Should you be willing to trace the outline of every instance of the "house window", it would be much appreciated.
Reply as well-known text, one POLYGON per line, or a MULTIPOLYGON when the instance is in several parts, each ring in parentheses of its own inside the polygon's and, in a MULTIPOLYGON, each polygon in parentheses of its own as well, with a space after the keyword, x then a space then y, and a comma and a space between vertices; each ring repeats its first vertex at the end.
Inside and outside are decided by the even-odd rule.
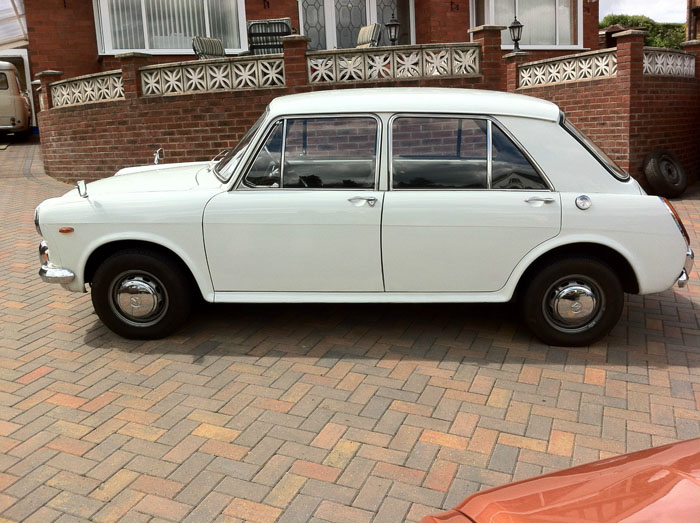
POLYGON ((128 51, 146 51, 153 54, 192 54, 192 36, 205 36, 221 39, 227 52, 236 52, 246 48, 244 0, 180 0, 176 2, 169 0, 94 0, 97 37, 101 53, 106 54, 128 51))
POLYGON ((351 48, 356 46, 359 32, 362 26, 378 23, 382 28, 379 46, 391 45, 385 25, 395 15, 400 24, 400 32, 397 44, 404 45, 415 43, 414 0, 299 0, 299 13, 303 35, 310 37, 309 49, 318 50, 337 48, 351 48))
MULTIPOLYGON (((581 0, 473 0, 472 7, 473 18, 472 25, 476 26, 491 23, 495 25, 509 26, 517 13, 518 20, 524 25, 520 46, 526 48, 536 48, 560 46, 581 46, 579 25, 582 8, 581 0)), ((502 41, 505 47, 513 46, 508 29, 502 32, 502 41)))

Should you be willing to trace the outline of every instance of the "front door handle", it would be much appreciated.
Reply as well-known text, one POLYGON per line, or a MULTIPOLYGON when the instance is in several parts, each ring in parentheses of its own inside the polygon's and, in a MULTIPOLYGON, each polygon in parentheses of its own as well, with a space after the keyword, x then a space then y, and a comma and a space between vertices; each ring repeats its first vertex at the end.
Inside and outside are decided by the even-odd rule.
POLYGON ((523 200, 527 203, 536 203, 541 202, 546 204, 553 203, 555 202, 555 198, 551 197, 531 197, 525 200, 523 200))
POLYGON ((365 202, 371 207, 375 206, 377 202, 377 198, 375 197, 370 197, 356 196, 358 197, 353 197, 348 199, 348 201, 358 206, 365 202))

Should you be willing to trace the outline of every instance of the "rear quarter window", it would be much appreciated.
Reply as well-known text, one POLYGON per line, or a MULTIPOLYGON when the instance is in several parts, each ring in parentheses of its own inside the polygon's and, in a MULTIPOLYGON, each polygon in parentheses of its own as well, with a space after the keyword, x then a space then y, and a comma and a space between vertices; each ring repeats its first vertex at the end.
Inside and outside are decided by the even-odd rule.
POLYGON ((0 90, 7 90, 9 86, 8 85, 8 79, 6 74, 4 73, 0 73, 0 90))

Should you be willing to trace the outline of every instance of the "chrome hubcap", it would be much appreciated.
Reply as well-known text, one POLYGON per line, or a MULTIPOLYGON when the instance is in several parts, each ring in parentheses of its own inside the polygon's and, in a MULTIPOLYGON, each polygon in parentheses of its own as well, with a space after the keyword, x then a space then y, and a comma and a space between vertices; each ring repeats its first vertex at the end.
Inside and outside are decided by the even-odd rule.
POLYGON ((112 288, 112 305, 116 312, 128 323, 133 325, 144 326, 157 322, 166 310, 167 300, 167 295, 160 281, 153 275, 143 272, 135 273, 124 273, 115 279, 112 288))
POLYGON ((596 324, 603 310, 603 296, 596 284, 579 277, 569 277, 559 281, 552 285, 546 295, 545 303, 543 305, 545 315, 550 323, 558 329, 570 332, 584 331, 596 324))

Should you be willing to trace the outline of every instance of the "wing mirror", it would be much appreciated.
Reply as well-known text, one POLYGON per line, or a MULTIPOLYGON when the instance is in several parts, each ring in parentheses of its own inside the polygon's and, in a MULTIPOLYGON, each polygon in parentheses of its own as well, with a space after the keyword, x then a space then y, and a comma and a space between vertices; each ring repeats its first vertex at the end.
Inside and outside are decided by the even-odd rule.
POLYGON ((79 196, 82 198, 87 198, 88 196, 86 186, 86 184, 84 180, 80 180, 76 182, 76 186, 78 191, 79 196))
POLYGON ((164 159, 164 149, 162 148, 158 148, 153 155, 154 157, 154 164, 157 165, 159 164, 159 161, 164 159))

